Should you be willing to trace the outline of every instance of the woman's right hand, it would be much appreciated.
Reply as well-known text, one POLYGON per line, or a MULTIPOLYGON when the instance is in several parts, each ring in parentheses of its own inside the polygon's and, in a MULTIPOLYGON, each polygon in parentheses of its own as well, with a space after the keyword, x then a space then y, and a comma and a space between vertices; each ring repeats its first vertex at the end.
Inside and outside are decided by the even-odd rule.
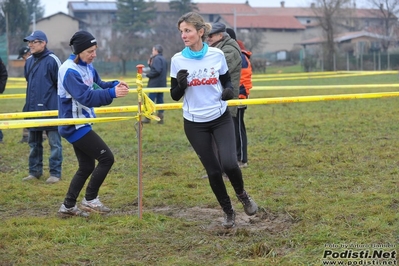
POLYGON ((189 74, 186 69, 183 69, 179 70, 176 76, 177 81, 180 88, 184 90, 186 89, 188 85, 187 81, 187 77, 189 74))
POLYGON ((124 82, 120 82, 115 88, 115 93, 117 98, 126 96, 129 92, 129 88, 127 84, 124 82))

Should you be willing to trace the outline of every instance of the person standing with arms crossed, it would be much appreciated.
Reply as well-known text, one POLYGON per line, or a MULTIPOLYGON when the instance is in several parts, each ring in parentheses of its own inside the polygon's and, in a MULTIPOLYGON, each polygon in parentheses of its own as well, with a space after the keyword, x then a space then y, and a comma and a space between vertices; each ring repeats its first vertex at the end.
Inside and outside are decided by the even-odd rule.
MULTIPOLYGON (((8 72, 6 67, 4 63, 0 57, 0 94, 1 94, 5 91, 5 87, 7 82, 8 76, 8 72)), ((3 142, 3 133, 1 129, 0 131, 0 144, 4 143, 3 142)))
POLYGON ((205 22, 202 16, 195 12, 189 12, 179 18, 177 25, 185 46, 183 50, 172 57, 171 64, 171 96, 173 100, 177 101, 183 98, 183 107, 184 129, 186 136, 207 172, 210 185, 225 215, 222 226, 226 228, 235 227, 235 213, 222 176, 223 171, 227 174, 238 200, 243 204, 244 210, 247 215, 255 215, 258 209, 257 204, 253 201, 244 188, 244 184, 241 170, 237 163, 234 126, 232 118, 226 101, 235 98, 229 72, 224 54, 220 49, 210 47, 204 42, 209 33, 210 25, 205 22), (212 148, 213 141, 216 145, 220 156, 220 162, 212 148))
MULTIPOLYGON (((28 43, 31 54, 26 61, 24 68, 24 75, 27 82, 26 102, 24 109, 25 112, 36 111, 41 111, 58 110, 57 92, 58 70, 61 63, 57 56, 51 51, 47 49, 48 40, 46 35, 43 31, 37 30, 23 40, 28 43)), ((23 179, 23 181, 36 180, 42 176, 43 172, 43 131, 46 131, 51 151, 49 158, 49 168, 50 176, 45 182, 51 184, 59 182, 61 177, 62 165, 63 160, 61 139, 57 126, 50 126, 48 127, 41 127, 29 128, 29 134, 28 143, 30 147, 29 162, 29 175, 23 179)))
MULTIPOLYGON (((164 50, 160 44, 156 44, 152 49, 152 53, 151 57, 148 61, 148 63, 150 70, 146 75, 149 79, 148 83, 148 87, 166 87, 167 83, 166 79, 167 75, 167 63, 165 59, 162 54, 164 50)), ((149 97, 154 103, 159 104, 164 104, 164 92, 150 92, 149 97)), ((161 119, 157 124, 164 124, 164 110, 158 110, 157 116, 161 119)), ((152 121, 148 118, 144 118, 142 122, 145 123, 149 123, 152 121)))
MULTIPOLYGON (((86 31, 78 31, 71 37, 69 45, 71 46, 73 53, 62 65, 59 70, 58 86, 59 118, 92 118, 96 117, 93 108, 111 104, 114 98, 125 97, 129 91, 128 86, 125 82, 116 80, 109 82, 102 81, 92 64, 93 61, 96 57, 97 41, 92 34, 86 31)), ((63 138, 72 144, 78 163, 78 168, 70 183, 69 188, 63 203, 57 212, 60 217, 70 217, 75 216, 88 217, 90 212, 105 213, 109 213, 111 209, 103 205, 98 196, 99 190, 114 162, 114 156, 111 150, 102 139, 92 128, 90 123, 73 125, 59 126, 59 131, 63 138), (86 182, 91 174, 91 177, 87 186, 85 196, 81 203, 81 210, 76 205, 77 199, 86 182), (99 163, 95 166, 96 159, 99 163)))

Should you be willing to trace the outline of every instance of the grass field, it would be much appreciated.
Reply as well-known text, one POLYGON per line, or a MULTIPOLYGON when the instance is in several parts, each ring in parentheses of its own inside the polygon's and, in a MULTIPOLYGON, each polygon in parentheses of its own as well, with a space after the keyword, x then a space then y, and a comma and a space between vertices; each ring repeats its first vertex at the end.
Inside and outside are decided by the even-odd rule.
MULTIPOLYGON (((342 261, 346 265, 396 265, 399 236, 399 151, 399 97, 386 98, 275 104, 249 106, 246 112, 246 120, 249 142, 249 167, 243 169, 245 187, 261 208, 255 217, 246 216, 241 205, 232 197, 238 215, 235 228, 226 231, 221 225, 223 214, 206 180, 200 178, 205 172, 185 137, 182 126, 181 110, 166 110, 164 126, 153 123, 144 126, 142 133, 143 191, 143 217, 139 220, 137 201, 138 190, 137 141, 134 120, 94 125, 94 129, 109 144, 115 155, 116 162, 100 191, 101 200, 114 210, 107 216, 92 215, 88 220, 77 218, 64 220, 56 217, 56 213, 64 197, 77 165, 72 146, 63 140, 64 154, 62 181, 50 186, 44 182, 48 175, 48 143, 45 144, 45 173, 43 178, 34 182, 21 182, 28 173, 28 145, 18 143, 21 137, 22 129, 3 130, 5 143, 0 148, 0 265, 333 265, 342 261), (345 257, 350 250, 352 258, 345 257)), ((283 76, 283 70, 280 76, 254 75, 254 86, 292 86, 337 85, 329 89, 253 90, 250 98, 278 97, 398 91, 391 88, 362 88, 361 84, 398 84, 397 74, 323 77, 283 76), (360 85, 350 89, 339 88, 346 84, 360 85)), ((25 99, 1 99, 0 113, 21 111, 25 99)), ((115 100, 111 106, 137 105, 137 96, 131 92, 128 97, 115 100)), ((5 94, 24 93, 23 85, 13 87, 17 80, 11 80, 5 94)), ((165 93, 166 102, 172 103, 169 93, 165 93)), ((234 195, 231 186, 227 184, 230 195, 234 195)), ((123 113, 117 115, 130 116, 135 114, 123 113)))

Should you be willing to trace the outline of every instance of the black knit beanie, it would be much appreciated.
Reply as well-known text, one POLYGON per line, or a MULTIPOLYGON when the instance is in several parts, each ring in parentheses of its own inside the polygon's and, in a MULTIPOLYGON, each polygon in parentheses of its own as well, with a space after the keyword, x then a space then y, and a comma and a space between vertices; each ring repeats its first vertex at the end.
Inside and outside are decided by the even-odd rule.
POLYGON ((72 37, 69 44, 71 47, 74 54, 78 54, 92 46, 97 45, 97 41, 96 40, 92 34, 86 31, 77 31, 72 37))

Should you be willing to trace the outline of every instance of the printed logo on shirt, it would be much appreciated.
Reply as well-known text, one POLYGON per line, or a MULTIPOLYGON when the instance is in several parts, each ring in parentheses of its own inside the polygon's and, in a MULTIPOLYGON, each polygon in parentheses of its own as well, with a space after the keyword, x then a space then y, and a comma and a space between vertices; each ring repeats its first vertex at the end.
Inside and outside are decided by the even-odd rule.
POLYGON ((218 79, 215 74, 215 70, 212 66, 208 72, 207 68, 195 70, 188 76, 189 84, 187 85, 192 86, 210 85, 214 85, 218 83, 218 79))

